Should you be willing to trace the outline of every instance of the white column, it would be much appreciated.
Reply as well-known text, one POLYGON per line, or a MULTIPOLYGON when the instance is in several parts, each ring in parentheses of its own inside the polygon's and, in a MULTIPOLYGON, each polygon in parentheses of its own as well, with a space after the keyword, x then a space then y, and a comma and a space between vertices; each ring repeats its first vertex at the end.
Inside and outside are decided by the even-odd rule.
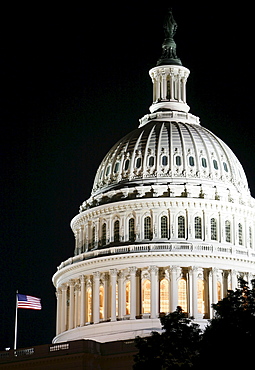
POLYGON ((74 325, 74 281, 71 280, 69 284, 69 319, 68 330, 73 329, 74 325))
POLYGON ((162 71, 161 79, 162 77, 161 84, 161 97, 164 101, 166 98, 167 93, 166 82, 166 75, 165 71, 162 71))
POLYGON ((214 304, 218 302, 218 293, 217 278, 218 270, 217 268, 213 268, 212 271, 212 303, 214 304))
POLYGON ((99 321, 99 294, 100 280, 99 282, 100 277, 100 273, 98 271, 93 273, 93 294, 92 292, 93 298, 93 321, 94 323, 98 323, 99 321))
POLYGON ((62 301, 62 292, 60 288, 58 288, 56 292, 57 306, 56 329, 56 335, 60 334, 61 332, 61 321, 62 301))
POLYGON ((122 271, 120 271, 118 275, 118 312, 119 310, 118 315, 119 318, 123 318, 124 312, 125 297, 124 292, 124 275, 122 271))
POLYGON ((61 332, 62 332, 66 331, 67 325, 66 318, 67 320, 67 287, 64 283, 64 285, 62 285, 62 307, 61 324, 61 332))
POLYGON ((158 296, 159 292, 158 275, 158 267, 156 266, 150 266, 150 270, 151 286, 151 292, 150 296, 151 302, 150 301, 151 311, 151 318, 153 319, 158 317, 159 309, 159 301, 158 296))
POLYGON ((86 288, 85 277, 83 274, 80 278, 81 286, 81 294, 80 301, 81 299, 80 305, 81 309, 80 318, 80 326, 84 326, 85 322, 85 316, 86 318, 85 311, 85 290, 86 288))
POLYGON ((136 317, 136 270, 137 270, 135 266, 129 268, 130 280, 130 319, 134 320, 136 317))
POLYGON ((213 317, 213 310, 212 306, 213 300, 213 290, 212 275, 212 271, 211 269, 208 273, 208 289, 209 293, 208 297, 209 301, 208 303, 209 309, 209 318, 212 319, 213 317))
POLYGON ((231 270, 231 289, 234 290, 238 287, 237 271, 235 270, 231 270))
POLYGON ((169 268, 170 276, 170 312, 171 312, 175 311, 178 305, 178 281, 180 277, 181 272, 181 268, 178 266, 173 266, 169 268))
POLYGON ((111 269, 110 272, 110 276, 111 294, 111 321, 116 321, 116 293, 117 275, 117 269, 111 269))
POLYGON ((192 278, 192 283, 191 287, 192 291, 192 302, 191 300, 192 316, 195 318, 199 317, 198 316, 197 298, 197 275, 198 269, 197 267, 193 267, 190 269, 190 273, 192 278))

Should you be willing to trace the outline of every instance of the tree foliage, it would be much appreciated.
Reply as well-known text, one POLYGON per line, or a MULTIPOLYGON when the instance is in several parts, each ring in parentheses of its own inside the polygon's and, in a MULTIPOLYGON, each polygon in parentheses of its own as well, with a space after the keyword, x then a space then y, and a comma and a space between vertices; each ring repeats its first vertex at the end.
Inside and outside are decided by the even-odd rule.
POLYGON ((175 311, 161 318, 161 322, 163 331, 161 335, 157 332, 152 332, 152 336, 145 338, 136 337, 136 345, 139 351, 135 358, 135 362, 134 369, 144 369, 148 366, 155 369, 189 369, 195 361, 198 354, 200 340, 201 336, 200 335, 201 331, 198 324, 195 324, 192 319, 186 318, 180 306, 175 311))
POLYGON ((246 281, 239 279, 239 288, 234 291, 229 289, 226 297, 217 303, 212 305, 214 312, 214 318, 209 321, 207 326, 202 333, 198 324, 195 324, 192 318, 186 318, 181 308, 177 307, 176 311, 161 318, 162 329, 162 333, 152 332, 151 337, 141 338, 136 338, 136 345, 138 349, 138 353, 135 357, 135 362, 134 369, 144 369, 148 366, 157 370, 176 369, 203 369, 208 366, 221 368, 242 367, 251 363, 252 359, 248 354, 253 355, 253 349, 255 341, 255 280, 251 281, 252 287, 250 290, 246 281))

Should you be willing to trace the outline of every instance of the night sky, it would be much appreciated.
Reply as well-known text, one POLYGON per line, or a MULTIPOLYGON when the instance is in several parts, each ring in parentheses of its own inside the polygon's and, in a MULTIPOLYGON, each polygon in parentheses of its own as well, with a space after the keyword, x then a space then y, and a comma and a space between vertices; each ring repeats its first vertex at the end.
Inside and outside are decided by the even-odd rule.
POLYGON ((187 87, 187 101, 191 108, 190 112, 200 117, 202 125, 212 131, 230 146, 242 164, 247 175, 252 195, 255 196, 254 125, 254 85, 255 81, 254 58, 254 13, 252 1, 247 7, 221 7, 212 2, 200 2, 162 1, 154 3, 146 1, 134 2, 88 2, 83 6, 70 5, 48 6, 40 1, 28 6, 23 4, 1 7, 0 64, 1 174, 0 325, 0 351, 9 346, 13 349, 15 308, 15 292, 40 297, 42 301, 42 311, 20 309, 18 325, 18 347, 22 347, 50 343, 55 334, 55 290, 52 284, 52 276, 61 262, 74 254, 74 238, 69 225, 71 220, 78 212, 80 204, 89 197, 96 171, 102 159, 115 142, 139 125, 138 119, 149 112, 148 108, 152 102, 152 84, 147 71, 155 65, 161 54, 161 46, 164 37, 162 25, 168 6, 172 5, 178 28, 176 36, 177 52, 183 63, 191 72, 187 87))

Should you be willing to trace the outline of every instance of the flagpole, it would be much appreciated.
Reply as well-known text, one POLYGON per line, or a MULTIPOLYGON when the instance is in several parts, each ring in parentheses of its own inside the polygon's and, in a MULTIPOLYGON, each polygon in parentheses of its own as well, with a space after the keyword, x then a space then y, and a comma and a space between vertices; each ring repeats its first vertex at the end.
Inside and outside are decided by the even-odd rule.
POLYGON ((18 289, 16 292, 16 308, 15 323, 15 330, 14 345, 14 350, 16 350, 17 342, 17 324, 18 308, 18 289))

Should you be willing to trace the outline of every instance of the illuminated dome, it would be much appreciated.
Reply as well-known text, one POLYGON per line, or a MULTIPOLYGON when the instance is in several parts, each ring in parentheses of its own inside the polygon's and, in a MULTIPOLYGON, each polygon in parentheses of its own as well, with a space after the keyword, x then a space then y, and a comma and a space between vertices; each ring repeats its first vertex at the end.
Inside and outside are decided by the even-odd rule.
POLYGON ((55 343, 71 340, 90 339, 102 342, 133 339, 137 336, 147 336, 153 331, 161 331, 160 315, 175 311, 178 304, 188 316, 192 316, 203 328, 214 315, 212 304, 226 296, 228 289, 236 289, 240 275, 250 282, 255 276, 255 202, 250 194, 245 174, 241 165, 229 147, 210 131, 200 125, 199 118, 189 113, 189 107, 186 101, 186 84, 189 73, 176 55, 176 46, 173 38, 177 26, 170 11, 165 23, 165 39, 162 46, 162 55, 156 66, 149 71, 153 86, 153 101, 149 113, 140 120, 139 128, 128 134, 111 148, 97 170, 91 196, 83 202, 78 213, 71 221, 71 227, 75 237, 74 255, 61 263, 53 277, 57 300, 57 319, 55 343))
POLYGON ((230 189, 246 196, 249 192, 246 176, 240 163, 228 146, 212 133, 200 125, 198 118, 189 113, 173 112, 159 112, 146 116, 141 121, 140 127, 127 135, 114 145, 105 157, 98 169, 95 179, 92 194, 94 196, 101 195, 113 190, 117 191, 123 187, 165 184, 169 186, 184 183, 196 186, 201 184, 212 187, 230 189))

